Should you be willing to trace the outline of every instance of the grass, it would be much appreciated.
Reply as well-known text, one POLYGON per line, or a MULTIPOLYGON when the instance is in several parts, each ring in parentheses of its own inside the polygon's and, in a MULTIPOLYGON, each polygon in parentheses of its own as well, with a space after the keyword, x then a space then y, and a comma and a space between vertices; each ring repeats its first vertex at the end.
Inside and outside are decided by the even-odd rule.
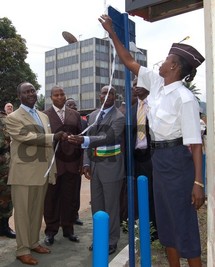
MULTIPOLYGON (((202 206, 198 212, 199 225, 200 231, 201 242, 202 250, 202 259, 203 267, 207 267, 207 206, 206 204, 202 206)), ((152 266, 155 267, 169 267, 168 262, 166 257, 165 250, 160 243, 158 239, 152 243, 151 248, 151 258, 152 266)), ((181 259, 181 267, 187 267, 188 265, 186 260, 185 259, 181 259)), ((139 263, 138 252, 137 254, 137 260, 136 267, 140 267, 139 263)))

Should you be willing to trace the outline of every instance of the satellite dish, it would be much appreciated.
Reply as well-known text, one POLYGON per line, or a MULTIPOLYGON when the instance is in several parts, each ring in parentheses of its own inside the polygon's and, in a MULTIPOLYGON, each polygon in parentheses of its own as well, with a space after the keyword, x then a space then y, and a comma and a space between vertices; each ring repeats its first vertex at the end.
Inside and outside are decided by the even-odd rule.
POLYGON ((66 31, 64 31, 63 30, 62 35, 66 41, 70 44, 77 42, 77 39, 70 33, 66 31))

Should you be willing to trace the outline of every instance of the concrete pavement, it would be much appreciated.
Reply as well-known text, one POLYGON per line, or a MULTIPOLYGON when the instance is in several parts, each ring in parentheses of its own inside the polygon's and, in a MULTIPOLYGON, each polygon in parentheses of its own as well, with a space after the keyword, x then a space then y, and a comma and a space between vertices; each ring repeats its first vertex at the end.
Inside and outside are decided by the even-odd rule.
MULTIPOLYGON (((91 243, 92 239, 92 233, 93 229, 91 213, 89 201, 90 201, 90 185, 87 179, 83 178, 82 181, 81 194, 81 198, 80 219, 84 221, 84 225, 82 226, 75 225, 75 232, 80 238, 80 243, 74 243, 63 237, 61 228, 55 239, 55 243, 50 247, 51 251, 51 254, 45 255, 38 254, 33 252, 32 254, 40 263, 36 266, 43 267, 92 267, 92 253, 87 249, 91 243)), ((25 266, 15 258, 16 243, 15 240, 9 239, 4 237, 0 237, 0 267, 18 267, 25 266)), ((118 244, 118 248, 117 252, 109 256, 109 262, 127 245, 128 241, 128 235, 121 232, 121 238, 118 244)), ((41 233, 41 245, 44 245, 44 221, 43 223, 41 233)), ((13 226, 13 216, 10 221, 11 229, 13 226)))

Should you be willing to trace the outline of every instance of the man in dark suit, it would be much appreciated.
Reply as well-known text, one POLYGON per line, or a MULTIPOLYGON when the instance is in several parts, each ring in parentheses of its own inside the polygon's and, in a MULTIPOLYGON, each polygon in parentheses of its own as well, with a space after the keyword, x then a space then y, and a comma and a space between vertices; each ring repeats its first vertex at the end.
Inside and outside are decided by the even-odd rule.
MULTIPOLYGON (((83 225, 83 221, 79 219, 79 212, 78 212, 80 208, 80 198, 81 184, 81 180, 82 178, 80 173, 80 175, 77 183, 76 194, 76 219, 74 223, 78 225, 83 225)), ((66 101, 65 105, 70 108, 77 111, 77 105, 74 99, 72 98, 68 98, 66 101)), ((82 127, 81 131, 85 130, 86 129, 88 125, 86 120, 84 120, 81 116, 81 129, 82 127)))
MULTIPOLYGON (((44 218, 46 224, 45 233, 46 234, 45 241, 45 245, 52 245, 54 242, 54 237, 58 232, 60 225, 63 231, 63 236, 74 242, 79 242, 79 237, 74 234, 74 229, 73 225, 76 219, 76 191, 77 185, 80 175, 79 171, 81 162, 81 147, 79 146, 68 143, 68 140, 57 144, 55 142, 57 171, 57 180, 55 185, 49 185, 45 199, 44 218)), ((79 113, 65 106, 66 98, 63 88, 59 86, 54 86, 51 91, 51 99, 53 103, 52 107, 43 112, 49 117, 52 132, 55 133, 59 131, 63 131, 69 134, 77 134, 81 133, 81 122, 79 113)))
MULTIPOLYGON (((105 86, 101 89, 100 98, 102 104, 102 109, 92 112, 89 116, 89 125, 92 125, 87 134, 87 136, 69 136, 69 141, 73 143, 83 144, 82 146, 87 148, 84 152, 83 172, 86 178, 90 180, 91 184, 91 202, 92 214, 94 214, 98 211, 102 210, 108 213, 110 218, 109 231, 109 255, 115 252, 117 248, 117 244, 120 237, 120 222, 119 209, 120 193, 124 175, 124 156, 121 150, 121 141, 125 125, 125 117, 115 106, 116 91, 112 86, 109 91, 109 86, 105 86), (106 95, 107 98, 105 102, 106 95)), ((92 250, 93 246, 91 245, 89 249, 92 250)))
POLYGON ((155 214, 153 192, 153 184, 152 167, 150 146, 150 142, 149 127, 147 117, 147 110, 148 108, 146 99, 149 93, 145 88, 141 87, 137 87, 137 80, 136 77, 133 81, 133 88, 135 91, 138 98, 138 102, 133 105, 132 110, 133 132, 133 137, 134 173, 135 182, 134 185, 134 208, 135 206, 134 212, 135 220, 139 219, 138 210, 137 185, 137 178, 141 175, 145 175, 148 179, 148 183, 149 205, 149 217, 152 229, 151 234, 151 242, 158 238, 157 237, 156 223, 155 214), (138 110, 141 109, 141 104, 143 104, 143 110, 138 110), (141 117, 139 119, 139 112, 140 114, 141 117))

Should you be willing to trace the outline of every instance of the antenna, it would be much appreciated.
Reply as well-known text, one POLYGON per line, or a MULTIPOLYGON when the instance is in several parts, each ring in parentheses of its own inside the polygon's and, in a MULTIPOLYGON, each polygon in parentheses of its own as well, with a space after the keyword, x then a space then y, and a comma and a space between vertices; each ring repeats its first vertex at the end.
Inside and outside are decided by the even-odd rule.
POLYGON ((186 37, 182 39, 179 43, 183 43, 182 42, 189 39, 190 37, 191 36, 186 36, 186 37))
POLYGON ((71 33, 70 33, 66 31, 63 31, 62 34, 63 38, 69 43, 67 44, 71 44, 77 42, 76 36, 75 38, 71 33))

